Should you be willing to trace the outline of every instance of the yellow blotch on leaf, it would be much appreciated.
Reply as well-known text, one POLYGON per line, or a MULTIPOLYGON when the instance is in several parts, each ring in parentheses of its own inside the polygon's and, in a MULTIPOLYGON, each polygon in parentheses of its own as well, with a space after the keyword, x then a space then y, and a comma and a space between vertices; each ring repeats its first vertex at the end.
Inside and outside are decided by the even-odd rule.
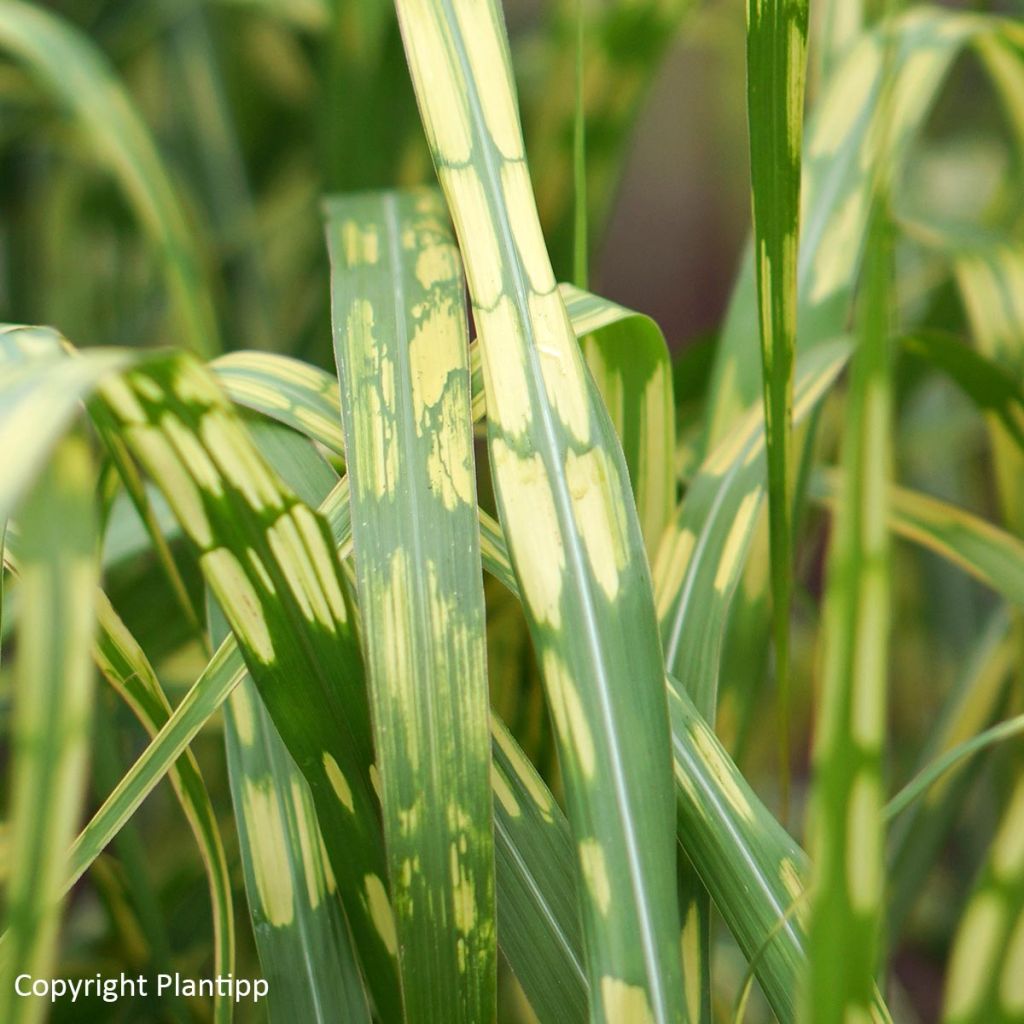
POLYGON ((255 738, 254 710, 251 697, 245 686, 239 685, 234 688, 228 701, 239 740, 245 746, 251 746, 255 738))
POLYGON ((564 743, 571 748, 583 774, 589 779, 593 776, 596 766, 594 745, 589 726, 574 682, 565 663, 555 651, 549 648, 543 652, 542 671, 556 727, 564 743))
POLYGON ((352 303, 347 315, 345 343, 349 353, 349 364, 356 369, 353 384, 358 400, 355 407, 354 428, 354 445, 366 463, 357 475, 360 495, 370 494, 379 499, 394 494, 399 473, 398 450, 394 421, 394 367, 390 359, 382 354, 380 341, 375 334, 375 314, 373 304, 361 298, 352 303))
POLYGON ((586 839, 579 844, 579 859, 583 877, 592 900, 602 915, 606 914, 610 905, 611 893, 604 852, 599 842, 594 839, 586 839))
POLYGON ((541 370, 548 398, 563 425, 580 444, 587 444, 590 439, 590 413, 581 353, 559 293, 554 291, 544 295, 530 295, 528 303, 541 370))
POLYGON ((498 26, 493 16, 492 5, 471 0, 455 0, 455 12, 479 95, 487 128, 495 144, 506 159, 520 159, 523 155, 522 135, 509 74, 509 64, 498 26))
POLYGON ((217 548, 202 555, 200 561, 209 579, 211 586, 229 621, 258 659, 267 664, 274 662, 275 652, 259 596, 235 556, 225 548, 217 548))
POLYGON ((538 622, 548 624, 557 629, 561 623, 562 572, 565 564, 563 539, 555 508, 553 495, 541 457, 537 454, 521 457, 498 437, 491 444, 497 486, 504 513, 504 523, 510 546, 515 553, 515 560, 527 605, 538 622))
POLYGON ((510 818, 517 818, 522 814, 513 792, 507 781, 492 764, 491 771, 492 792, 510 818))
POLYGON ((422 288, 428 290, 436 285, 460 279, 460 266, 456 249, 450 242, 438 240, 434 232, 422 231, 415 235, 417 250, 415 269, 415 275, 422 288))
POLYGON ((690 1020, 695 1022, 700 1020, 701 993, 701 949, 699 919, 696 903, 690 901, 681 935, 681 954, 684 983, 684 993, 690 1020))
POLYGON ((984 995, 993 961, 998 954, 1003 937, 1005 918, 1005 909, 1001 897, 989 889, 980 893, 972 899, 960 924, 948 970, 945 1001, 945 1019, 950 1020, 973 1020, 980 1002, 984 995))
POLYGON ((737 780, 737 769, 731 769, 725 756, 717 744, 713 736, 704 726, 696 725, 691 730, 691 735, 701 754, 706 767, 717 780, 721 792, 737 815, 749 822, 753 822, 755 815, 749 800, 737 780))
POLYGON ((665 618, 679 594, 696 540, 694 533, 688 529, 670 529, 664 536, 658 548, 653 571, 656 593, 656 606, 659 619, 665 618))
POLYGON ((549 293, 556 285, 540 225, 533 192, 526 164, 521 161, 503 165, 501 172, 502 189, 509 213, 516 246, 534 292, 549 293))
POLYGON ((452 212, 462 247, 467 278, 475 308, 492 309, 503 292, 503 267, 493 219, 480 178, 473 166, 459 167, 442 167, 439 171, 440 180, 455 197, 452 212))
POLYGON ((346 221, 341 228, 342 239, 347 267, 356 267, 362 265, 375 265, 379 259, 379 238, 377 229, 375 225, 361 226, 357 221, 346 221))
POLYGON ((367 905, 373 924, 389 954, 393 956, 397 954, 397 936, 393 912, 386 889, 378 876, 371 874, 367 874, 364 879, 367 905))
POLYGON ((329 893, 333 893, 337 890, 337 885, 331 864, 329 855, 319 825, 317 825, 317 832, 320 854, 320 862, 323 869, 326 886, 329 893))
POLYGON ((433 102, 423 105, 424 126, 431 145, 445 162, 462 163, 469 159, 471 152, 471 141, 469 136, 466 91, 458 65, 435 8, 424 0, 411 0, 405 5, 409 11, 409 21, 416 26, 415 31, 406 33, 408 60, 422 80, 429 81, 433 102), (443 111, 443 116, 435 117, 436 111, 443 111))
POLYGON ((992 867, 998 877, 1008 882, 1014 881, 1024 870, 1024 778, 1020 778, 1016 784, 1012 796, 993 844, 991 855, 992 867))
POLYGON ((294 892, 288 852, 289 845, 277 795, 269 785, 257 784, 246 778, 243 791, 243 811, 248 832, 253 838, 250 848, 257 892, 261 908, 268 922, 274 927, 284 927, 292 923, 294 912, 294 892))
POLYGON ((133 391, 127 385, 122 378, 114 376, 103 383, 100 390, 104 398, 112 407, 120 419, 129 423, 142 424, 147 423, 147 416, 133 391))
POLYGON ((865 228, 868 197, 865 189, 856 188, 832 216, 822 236, 815 265, 814 280, 810 298, 812 303, 818 304, 838 290, 847 280, 852 271, 858 250, 858 242, 865 228))
POLYGON ((138 426, 131 429, 129 436, 143 463, 150 474, 159 484, 186 533, 201 547, 208 547, 214 538, 204 507, 200 491, 169 442, 156 427, 138 426))
POLYGON ((1020 1019, 1024 1014, 1024 913, 1020 913, 1006 948, 999 990, 1002 1006, 1007 1015, 1015 1019, 1020 1019))
POLYGON ((846 871, 851 905, 857 913, 866 913, 876 908, 881 897, 882 852, 881 847, 881 789, 876 777, 863 771, 854 781, 848 805, 846 871))
POLYGON ((552 804, 550 794, 541 781, 532 765, 518 746, 503 729, 492 727, 492 736, 514 769, 519 783, 527 790, 544 819, 550 822, 552 818, 552 804))
POLYGON ((531 421, 531 401, 525 366, 521 324, 508 297, 502 297, 492 310, 477 309, 475 314, 481 341, 482 365, 484 377, 488 416, 507 434, 514 436, 524 433, 531 421))
POLYGON ((303 782, 300 777, 294 775, 291 779, 291 791, 295 829, 298 835, 309 906, 314 910, 318 907, 323 896, 324 882, 322 867, 320 863, 319 831, 315 814, 303 782))
POLYGON ((864 105, 881 69, 881 52, 877 41, 865 36, 841 64, 823 99, 823 107, 816 121, 816 129, 810 141, 809 151, 812 158, 834 154, 849 137, 864 109, 864 105))
POLYGON ((409 346, 410 371, 415 420, 418 432, 422 433, 427 424, 425 414, 440 402, 451 372, 465 367, 468 355, 464 322, 455 306, 446 304, 431 309, 418 323, 409 346))
POLYGON ((450 846, 450 866, 452 886, 452 903, 453 919, 456 927, 463 935, 471 934, 476 921, 476 908, 475 895, 471 876, 467 873, 460 860, 458 846, 453 842, 450 846))
POLYGON ((601 979, 601 998, 606 1024, 654 1024, 654 1020, 650 1007, 646 991, 642 988, 611 977, 606 976, 601 979))
POLYGON ((296 522, 290 513, 285 513, 267 532, 267 539, 276 559, 288 581, 290 589, 307 620, 311 622, 315 620, 328 629, 334 630, 334 623, 310 556, 299 534, 296 522))
POLYGON ((348 615, 339 579, 339 571, 335 556, 325 539, 323 530, 314 513, 305 505, 297 505, 292 510, 292 516, 303 542, 321 591, 336 622, 346 623, 348 615))
POLYGON ((599 448, 593 448, 580 457, 570 450, 566 460, 565 467, 577 528, 582 536, 592 572, 610 601, 615 599, 619 586, 619 574, 628 562, 628 544, 626 515, 618 485, 618 476, 605 451, 599 448))
POLYGON ((200 435, 204 444, 223 474, 244 496, 253 509, 258 510, 281 507, 281 493, 268 468, 239 424, 220 411, 210 411, 203 416, 200 425, 200 435))
POLYGON ((335 793, 342 804, 350 813, 354 813, 354 803, 351 789, 348 782, 333 756, 329 752, 324 752, 322 760, 325 773, 335 793))
POLYGON ((725 543, 715 577, 714 584, 717 593, 724 593, 738 570, 743 547, 759 504, 760 494, 756 489, 744 496, 736 513, 725 543))

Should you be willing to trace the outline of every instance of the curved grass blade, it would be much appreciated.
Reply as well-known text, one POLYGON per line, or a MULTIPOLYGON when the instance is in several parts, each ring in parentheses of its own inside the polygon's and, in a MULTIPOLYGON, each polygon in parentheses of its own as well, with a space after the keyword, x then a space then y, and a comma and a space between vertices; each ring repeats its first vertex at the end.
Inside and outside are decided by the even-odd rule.
POLYGON ((326 525, 271 472, 208 374, 191 360, 181 356, 148 359, 129 375, 103 384, 100 395, 128 447, 162 491, 197 550, 204 575, 231 626, 248 669, 278 729, 311 787, 326 845, 378 1012, 388 1020, 401 1016, 401 1003, 396 974, 396 941, 370 779, 373 758, 358 643, 352 629, 343 578, 326 525))
POLYGON ((16 664, 16 696, 12 723, 11 864, 6 893, 7 938, 0 975, 0 1018, 13 1024, 43 1020, 45 1000, 20 998, 15 992, 15 975, 51 976, 57 949, 62 876, 82 799, 88 754, 93 678, 89 655, 94 629, 93 599, 98 579, 91 457, 85 442, 74 435, 61 441, 20 510, 22 548, 21 607, 16 664))
MULTIPOLYGON (((899 941, 908 916, 952 828, 965 806, 964 802, 985 759, 977 758, 946 773, 894 821, 889 832, 887 906, 888 937, 891 944, 899 941)), ((946 701, 918 760, 916 780, 931 766, 944 763, 956 750, 962 750, 994 720, 1004 703, 1019 646, 1016 636, 1011 634, 1009 609, 1004 605, 999 606, 946 701)), ((895 798, 886 807, 892 818, 895 798)), ((911 792, 909 785, 900 792, 911 792)))
POLYGON ((809 1020, 817 1024, 838 1024, 870 1013, 880 943, 884 850, 882 758, 885 729, 889 616, 889 535, 887 520, 891 422, 889 323, 890 256, 888 231, 879 205, 867 270, 861 340, 853 365, 843 454, 845 499, 838 509, 828 565, 825 602, 822 695, 816 716, 810 834, 815 870, 810 929, 812 955, 807 1000, 809 1020))
POLYGON ((348 456, 355 564, 380 778, 384 830, 392 887, 406 1012, 412 1020, 447 1022, 487 1020, 495 1015, 496 956, 484 603, 478 544, 463 275, 440 195, 426 191, 367 193, 328 201, 326 211, 331 262, 334 339, 348 456))
MULTIPOLYGON (((1024 543, 1015 536, 956 506, 904 488, 890 487, 886 499, 893 532, 935 552, 960 567, 1015 605, 1024 605, 1024 543)), ((847 489, 834 471, 820 471, 812 476, 809 492, 812 497, 837 510, 846 502, 847 489)))
POLYGON ((891 820, 906 811, 909 807, 947 774, 961 767, 963 762, 990 747, 1024 733, 1024 715, 1017 715, 981 732, 946 752, 943 756, 928 765, 903 787, 885 806, 886 820, 891 820))
MULTIPOLYGON (((803 915, 787 916, 788 907, 801 895, 808 865, 806 856, 758 799, 680 685, 671 679, 668 687, 672 719, 679 822, 679 840, 699 878, 750 962, 776 1017, 783 1022, 796 1021, 799 985, 807 967, 806 940, 803 915)), ((683 938, 692 944, 684 953, 693 963, 701 960, 694 946, 700 937, 700 914, 708 914, 697 899, 690 905, 683 938)), ((695 990, 691 1000, 706 998, 695 990)))
POLYGON ((161 255, 181 340, 199 354, 211 356, 221 349, 216 318, 205 279, 205 269, 198 244, 146 126, 103 56, 90 40, 58 16, 35 5, 13 0, 0 2, 0 47, 20 62, 79 121, 98 158, 116 178, 141 225, 161 255))
POLYGON ((646 549, 652 559, 675 505, 675 416, 671 361, 664 335, 652 319, 564 283, 559 288, 575 333, 580 340, 586 362, 621 442, 634 494, 646 549))
MULTIPOLYGON (((213 911, 214 955, 214 972, 217 977, 234 973, 234 923, 230 881, 227 864, 213 808, 197 762, 189 750, 170 769, 169 776, 176 795, 197 842, 207 875, 213 911)), ((155 738, 171 717, 171 707, 147 658, 104 594, 100 590, 95 598, 98 626, 94 657, 99 669, 137 717, 151 738, 155 738)), ((218 992, 214 994, 214 1019, 218 1024, 232 1020, 232 1000, 218 992)))
POLYGON ((491 461, 498 503, 556 727, 569 810, 584 879, 582 912, 594 1020, 615 1020, 629 1014, 659 1022, 685 1020, 678 942, 668 723, 661 656, 643 544, 619 443, 588 378, 544 248, 526 164, 501 14, 493 0, 399 0, 397 6, 412 77, 438 174, 452 210, 482 345, 491 461))
POLYGON ((292 358, 271 353, 245 352, 227 353, 209 364, 227 395, 236 403, 260 413, 316 440, 337 454, 344 455, 344 437, 340 423, 340 408, 337 380, 325 371, 292 358))
POLYGON ((809 0, 747 0, 747 84, 755 263, 760 330, 768 481, 769 548, 776 680, 778 687, 778 729, 783 817, 787 817, 790 763, 789 719, 790 711, 789 618, 793 587, 792 495, 793 491, 792 434, 792 401, 797 329, 797 261, 800 226, 800 192, 809 0))

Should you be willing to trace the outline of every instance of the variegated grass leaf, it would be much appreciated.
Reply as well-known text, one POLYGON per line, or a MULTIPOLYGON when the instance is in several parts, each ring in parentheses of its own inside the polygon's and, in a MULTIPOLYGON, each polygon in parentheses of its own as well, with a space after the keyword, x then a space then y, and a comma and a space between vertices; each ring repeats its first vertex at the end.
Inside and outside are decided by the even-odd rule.
POLYGON ((393 895, 405 1005, 411 1020, 470 1023, 494 1017, 496 992, 493 847, 483 593, 478 543, 467 325, 461 267, 440 194, 426 190, 401 193, 364 193, 327 202, 327 235, 331 257, 334 339, 348 457, 355 565, 380 779, 384 830, 393 895))
POLYGON ((619 444, 588 377, 544 248, 525 159, 501 13, 493 0, 399 0, 397 6, 412 77, 435 164, 455 221, 483 352, 491 462, 498 502, 556 727, 569 810, 584 880, 582 910, 593 1020, 616 1020, 627 1014, 660 1022, 686 1019, 680 964, 674 950, 678 941, 668 723, 661 656, 643 542, 619 444))

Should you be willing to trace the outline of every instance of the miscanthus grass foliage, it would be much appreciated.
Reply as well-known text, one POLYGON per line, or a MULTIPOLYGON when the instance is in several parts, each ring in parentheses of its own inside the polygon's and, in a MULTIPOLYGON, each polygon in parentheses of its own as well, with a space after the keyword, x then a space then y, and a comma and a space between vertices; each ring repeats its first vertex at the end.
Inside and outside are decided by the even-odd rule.
POLYGON ((775 1019, 785 1024, 1024 1021, 1024 676, 1024 244, 1024 26, 999 11, 798 0, 711 2, 557 2, 511 46, 499 0, 259 0, 171 5, 0 0, 0 303, 15 321, 0 328, 0 539, 3 557, 0 1021, 75 1021, 681 1024, 775 1019), (694 346, 586 287, 644 98, 677 32, 709 44, 716 24, 745 39, 750 239, 720 331, 694 346), (121 975, 266 979, 266 1000, 238 1001, 227 984, 52 1003, 19 995, 24 980, 121 975))

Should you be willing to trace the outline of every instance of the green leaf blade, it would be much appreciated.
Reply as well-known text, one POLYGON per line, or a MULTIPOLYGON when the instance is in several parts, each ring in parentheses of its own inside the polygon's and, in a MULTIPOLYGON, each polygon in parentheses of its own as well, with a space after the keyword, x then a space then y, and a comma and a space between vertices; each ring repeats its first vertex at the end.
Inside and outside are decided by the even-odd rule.
POLYGON ((748 121, 750 145, 755 258, 760 329, 768 475, 769 544, 779 727, 780 773, 783 806, 788 805, 790 688, 789 617, 793 586, 792 496, 793 492, 792 403, 797 330, 797 262, 800 221, 801 162, 808 17, 808 0, 747 0, 748 121))

